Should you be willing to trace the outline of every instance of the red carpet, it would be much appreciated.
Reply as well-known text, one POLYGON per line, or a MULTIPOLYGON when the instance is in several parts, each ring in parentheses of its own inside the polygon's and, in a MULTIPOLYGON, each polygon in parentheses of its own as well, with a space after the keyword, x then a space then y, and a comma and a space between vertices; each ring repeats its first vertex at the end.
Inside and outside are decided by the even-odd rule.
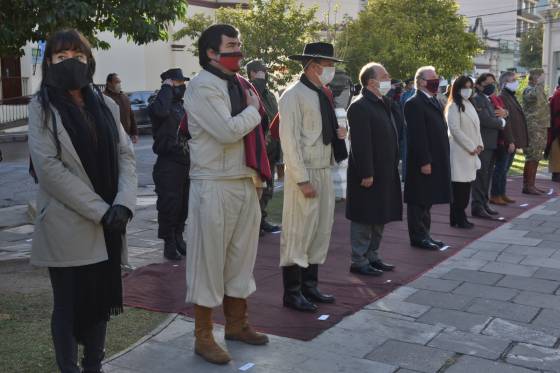
MULTIPOLYGON (((476 226, 471 230, 454 229, 449 226, 449 205, 437 205, 432 210, 432 236, 452 246, 448 251, 433 252, 416 249, 409 246, 408 233, 405 220, 387 225, 380 251, 381 256, 384 260, 397 266, 395 272, 389 272, 378 278, 370 278, 349 273, 350 256, 349 233, 349 223, 344 216, 344 203, 337 203, 336 211, 330 250, 327 262, 319 270, 321 290, 336 295, 337 303, 330 305, 321 305, 318 314, 306 314, 287 309, 282 306, 282 284, 281 273, 278 267, 279 257, 279 235, 267 235, 261 239, 254 273, 258 290, 249 298, 250 322, 259 330, 267 333, 304 340, 310 340, 342 319, 392 291, 396 288, 413 280, 473 241, 501 225, 501 222, 476 219, 470 219, 476 226), (325 321, 319 321, 318 317, 324 314, 330 317, 325 321)), ((164 312, 177 313, 193 316, 192 307, 185 304, 185 261, 178 265, 171 262, 146 266, 135 271, 124 279, 126 305, 164 312)), ((512 198, 518 200, 515 204, 497 209, 509 220, 547 200, 553 196, 529 196, 520 194, 521 178, 516 178, 507 184, 512 198), (528 203, 526 207, 519 206, 528 203)), ((216 321, 223 322, 221 310, 216 309, 216 321)), ((550 182, 539 181, 540 187, 553 187, 550 182)))

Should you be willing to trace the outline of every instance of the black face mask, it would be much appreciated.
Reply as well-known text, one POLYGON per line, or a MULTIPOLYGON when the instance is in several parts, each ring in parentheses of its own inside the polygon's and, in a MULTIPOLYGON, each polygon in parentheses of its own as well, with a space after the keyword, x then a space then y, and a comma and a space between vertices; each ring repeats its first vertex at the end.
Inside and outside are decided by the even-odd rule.
POLYGON ((78 90, 88 85, 91 81, 90 77, 88 64, 81 62, 75 58, 69 58, 58 63, 49 65, 45 79, 47 85, 59 88, 65 90, 78 90))
POLYGON ((183 99, 186 89, 186 85, 182 84, 183 85, 173 87, 173 94, 175 99, 183 99))
POLYGON ((488 96, 490 96, 495 92, 496 88, 494 84, 492 84, 485 86, 483 89, 483 93, 488 96))
POLYGON ((264 92, 266 89, 267 85, 267 81, 266 79, 258 78, 256 80, 255 78, 252 82, 256 89, 260 92, 264 92))

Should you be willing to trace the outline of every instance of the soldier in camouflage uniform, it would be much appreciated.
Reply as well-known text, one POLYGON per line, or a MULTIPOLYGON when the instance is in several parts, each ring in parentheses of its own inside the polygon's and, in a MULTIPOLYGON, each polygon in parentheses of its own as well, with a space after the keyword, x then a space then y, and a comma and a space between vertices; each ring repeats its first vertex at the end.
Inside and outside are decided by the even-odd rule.
POLYGON ((523 193, 537 195, 546 192, 534 186, 539 162, 543 157, 543 152, 546 146, 547 138, 547 129, 550 123, 550 110, 546 93, 544 88, 545 76, 543 69, 532 69, 529 74, 529 84, 523 93, 523 109, 526 115, 529 138, 529 145, 523 150, 526 158, 523 181, 523 193))

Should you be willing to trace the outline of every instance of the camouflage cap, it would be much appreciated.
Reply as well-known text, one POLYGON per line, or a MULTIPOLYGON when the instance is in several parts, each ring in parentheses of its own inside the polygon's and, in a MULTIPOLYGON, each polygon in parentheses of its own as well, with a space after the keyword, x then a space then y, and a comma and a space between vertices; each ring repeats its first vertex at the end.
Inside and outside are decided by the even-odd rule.
POLYGON ((267 67, 266 66, 262 60, 254 59, 256 60, 252 60, 246 64, 245 69, 246 67, 247 74, 252 71, 254 72, 261 71, 267 71, 267 67))

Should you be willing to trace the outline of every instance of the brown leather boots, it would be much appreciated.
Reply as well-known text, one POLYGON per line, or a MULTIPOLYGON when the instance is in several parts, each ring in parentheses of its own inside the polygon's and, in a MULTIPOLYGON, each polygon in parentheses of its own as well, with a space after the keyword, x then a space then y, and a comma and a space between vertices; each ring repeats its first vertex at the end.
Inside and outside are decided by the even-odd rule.
POLYGON ((501 205, 501 206, 509 204, 502 198, 504 197, 500 196, 491 196, 489 199, 489 203, 496 205, 501 205))
POLYGON ((269 342, 268 337, 264 334, 254 331, 248 322, 247 308, 247 304, 245 299, 229 297, 225 295, 223 303, 224 314, 226 319, 225 332, 225 340, 234 340, 253 345, 264 345, 269 342))
POLYGON ((231 356, 215 342, 212 331, 213 330, 212 313, 212 308, 195 305, 195 353, 199 355, 209 362, 216 364, 226 364, 231 360, 231 356))
POLYGON ((537 161, 526 161, 525 163, 523 177, 523 188, 522 193, 526 194, 535 195, 540 195, 545 191, 539 189, 535 186, 536 176, 537 171, 539 162, 537 161))
MULTIPOLYGON (((235 298, 225 296, 223 302, 223 309, 226 320, 225 331, 225 339, 239 341, 253 345, 263 345, 269 342, 268 337, 264 334, 254 331, 248 323, 247 312, 247 304, 245 299, 235 298)), ((215 342, 213 335, 212 308, 195 305, 195 352, 209 362, 216 364, 227 364, 231 359, 230 354, 215 342)))

